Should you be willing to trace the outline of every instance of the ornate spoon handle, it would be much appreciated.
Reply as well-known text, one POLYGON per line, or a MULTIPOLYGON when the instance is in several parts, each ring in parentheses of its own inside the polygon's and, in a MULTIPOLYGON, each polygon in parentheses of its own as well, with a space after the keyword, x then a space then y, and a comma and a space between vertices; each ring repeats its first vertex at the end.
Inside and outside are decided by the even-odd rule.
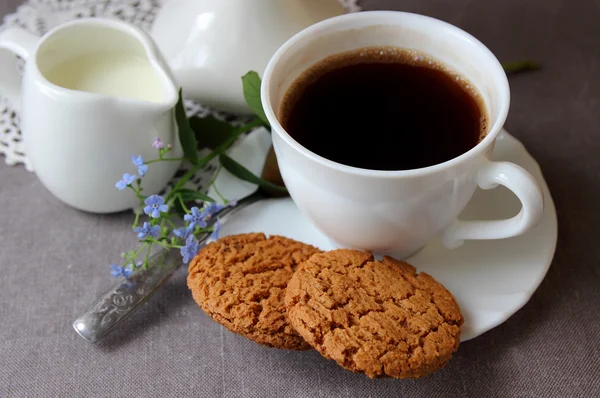
MULTIPOLYGON (((178 267, 182 264, 180 255, 176 249, 162 250, 153 255, 149 260, 148 269, 139 268, 128 279, 121 277, 89 307, 85 313, 74 321, 73 326, 76 332, 83 338, 89 342, 94 343, 100 340, 137 309, 142 304, 146 302, 169 278, 178 267)), ((266 197, 262 192, 258 191, 239 201, 236 207, 227 207, 216 214, 211 220, 214 222, 218 217, 222 224, 226 222, 229 215, 253 203, 266 197)), ((201 247, 205 245, 211 235, 207 233, 199 238, 201 247)))

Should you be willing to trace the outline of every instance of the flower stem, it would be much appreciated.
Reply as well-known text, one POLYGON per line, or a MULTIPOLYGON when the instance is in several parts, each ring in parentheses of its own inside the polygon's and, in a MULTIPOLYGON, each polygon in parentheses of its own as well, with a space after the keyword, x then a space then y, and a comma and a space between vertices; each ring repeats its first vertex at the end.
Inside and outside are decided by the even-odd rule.
POLYGON ((152 245, 153 244, 147 244, 148 246, 145 257, 143 265, 144 269, 147 269, 148 267, 148 261, 152 245))
POLYGON ((174 229, 178 228, 177 227, 172 221, 170 218, 170 214, 168 218, 165 218, 169 225, 174 229))
POLYGON ((216 184, 213 183, 212 186, 215 192, 224 203, 227 202, 228 199, 225 198, 218 189, 216 184))
POLYGON ((187 159, 185 158, 181 157, 183 158, 163 158, 155 159, 145 162, 145 164, 150 164, 165 161, 182 161, 187 159))
POLYGON ((142 201, 145 199, 141 194, 141 187, 139 179, 136 181, 137 187, 138 188, 134 188, 134 187, 130 185, 128 186, 136 195, 139 200, 142 201))
POLYGON ((237 139, 240 135, 253 129, 262 126, 262 121, 258 118, 236 129, 228 139, 216 148, 208 155, 197 162, 187 173, 183 175, 167 196, 165 200, 167 201, 172 197, 172 193, 183 187, 195 174, 199 170, 211 161, 211 160, 227 150, 237 139))
POLYGON ((213 186, 222 169, 222 165, 219 164, 218 168, 214 176, 211 181, 208 185, 208 187, 213 186))
POLYGON ((179 196, 178 194, 177 198, 184 211, 189 214, 190 212, 190 211, 186 206, 180 194, 179 196))
POLYGON ((133 267, 133 268, 137 268, 135 261, 142 251, 148 244, 149 243, 144 242, 144 244, 134 253, 135 254, 128 259, 128 263, 127 261, 124 266, 126 266, 130 261, 133 267))
POLYGON ((157 241, 158 244, 165 249, 167 249, 167 250, 171 248, 175 247, 177 247, 170 244, 166 243, 162 241, 157 241))
POLYGON ((210 189, 211 185, 219 197, 222 201, 226 202, 227 200, 220 192, 217 187, 215 183, 223 167, 222 166, 220 164, 213 178, 209 184, 207 185, 210 189))
POLYGON ((137 179, 136 183, 137 185, 137 192, 136 190, 139 199, 143 201, 146 198, 140 193, 144 190, 143 189, 141 185, 141 179, 137 179))
POLYGON ((136 213, 136 215, 132 228, 132 230, 136 231, 135 230, 138 226, 140 215, 142 210, 142 206, 140 205, 137 210, 136 213))
POLYGON ((172 149, 172 147, 168 146, 167 147, 159 149, 159 157, 161 160, 164 159, 164 155, 165 155, 171 151, 172 149))

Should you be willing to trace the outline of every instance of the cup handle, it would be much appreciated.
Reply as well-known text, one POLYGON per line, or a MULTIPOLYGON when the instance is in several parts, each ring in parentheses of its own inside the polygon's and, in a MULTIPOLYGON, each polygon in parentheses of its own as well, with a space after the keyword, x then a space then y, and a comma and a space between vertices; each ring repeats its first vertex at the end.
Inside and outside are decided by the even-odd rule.
MULTIPOLYGON (((8 98, 15 110, 20 111, 21 105, 21 80, 16 65, 16 58, 5 54, 0 54, 0 93, 8 98)), ((5 30, 0 33, 0 49, 5 49, 26 60, 35 50, 38 41, 37 37, 21 28, 16 27, 12 27, 5 30)))
POLYGON ((518 197, 522 204, 522 208, 518 214, 510 219, 489 221, 464 221, 456 220, 442 235, 443 244, 448 248, 455 248, 461 245, 465 240, 502 239, 517 236, 536 226, 542 218, 544 207, 543 193, 532 175, 518 165, 508 162, 498 162, 490 161, 477 175, 477 183, 481 189, 492 189, 500 185, 507 187, 518 197))

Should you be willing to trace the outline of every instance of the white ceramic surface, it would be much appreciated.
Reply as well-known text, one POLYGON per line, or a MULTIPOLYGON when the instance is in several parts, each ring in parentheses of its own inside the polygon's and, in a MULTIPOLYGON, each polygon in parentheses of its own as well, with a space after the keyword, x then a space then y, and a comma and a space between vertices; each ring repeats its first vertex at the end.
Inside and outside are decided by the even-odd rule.
MULTIPOLYGON (((12 27, 0 33, 0 48, 9 50, 27 60, 22 83, 15 67, 15 57, 4 53, 0 58, 0 89, 19 110, 25 150, 36 174, 49 191, 65 203, 81 210, 100 213, 120 211, 134 207, 138 200, 131 191, 117 191, 115 184, 125 172, 135 173, 137 169, 131 164, 130 155, 141 155, 147 160, 157 157, 157 151, 150 146, 157 136, 164 142, 174 146, 173 157, 181 156, 173 109, 178 99, 178 88, 168 67, 150 37, 139 28, 113 19, 75 19, 48 32, 40 39, 19 28, 12 27), (162 101, 148 101, 73 90, 55 85, 48 80, 43 72, 77 56, 106 53, 134 54, 149 63, 164 90, 162 101)), ((178 162, 165 162, 153 165, 144 179, 144 193, 152 193, 161 190, 178 168, 178 162)))
POLYGON ((151 33, 161 51, 165 56, 187 97, 194 99, 205 105, 233 113, 244 114, 251 113, 244 99, 241 87, 241 77, 251 70, 257 71, 261 76, 270 58, 283 43, 297 32, 319 21, 344 13, 343 7, 335 0, 169 0, 157 13, 151 33))
MULTIPOLYGON (((536 225, 542 217, 543 196, 533 177, 519 166, 506 162, 493 162, 489 157, 508 113, 510 98, 507 78, 499 61, 483 44, 467 33, 445 22, 417 14, 389 11, 374 11, 342 15, 313 25, 288 40, 272 58, 265 72, 261 89, 262 102, 273 131, 273 143, 283 179, 295 203, 320 230, 342 246, 369 250, 379 253, 391 253, 401 259, 415 252, 433 237, 443 233, 445 246, 458 247, 467 239, 497 239, 520 235, 536 225), (388 46, 419 51, 434 57, 450 68, 446 73, 455 73, 466 78, 477 87, 487 105, 489 129, 487 136, 474 148, 458 157, 443 163, 420 169, 401 171, 383 171, 359 169, 330 161, 304 148, 285 131, 276 116, 287 90, 299 75, 315 63, 330 55, 372 46, 388 46), (515 193, 523 204, 522 210, 512 218, 493 221, 456 221, 456 217, 466 206, 478 186, 488 190, 499 185, 504 185, 515 193)), ((398 148, 398 157, 403 152, 412 148, 398 148)))
MULTIPOLYGON (((523 167, 532 174, 543 191, 546 201, 543 217, 538 225, 521 236, 505 239, 483 241, 469 241, 459 248, 449 250, 444 247, 439 238, 433 239, 419 252, 406 260, 417 267, 418 271, 427 272, 447 287, 457 299, 465 319, 462 334, 463 342, 476 337, 505 321, 526 303, 539 285, 547 272, 555 252, 557 236, 557 223, 555 207, 539 166, 518 140, 503 131, 497 138, 492 158, 497 161, 510 161, 523 167)), ((263 232, 269 235, 278 234, 312 244, 324 250, 335 248, 327 237, 318 230, 290 198, 263 201, 244 209, 229 219, 222 229, 222 236, 250 232, 263 232)), ((519 200, 507 189, 500 188, 493 190, 478 190, 460 216, 463 220, 504 218, 516 214, 520 208, 519 200)), ((269 145, 264 145, 268 138, 266 133, 258 132, 251 140, 238 147, 233 156, 255 172, 259 172, 263 164, 255 160, 258 153, 266 154, 269 145)), ((240 184, 234 180, 219 180, 219 189, 228 192, 228 199, 238 198, 253 191, 254 187, 240 184)))

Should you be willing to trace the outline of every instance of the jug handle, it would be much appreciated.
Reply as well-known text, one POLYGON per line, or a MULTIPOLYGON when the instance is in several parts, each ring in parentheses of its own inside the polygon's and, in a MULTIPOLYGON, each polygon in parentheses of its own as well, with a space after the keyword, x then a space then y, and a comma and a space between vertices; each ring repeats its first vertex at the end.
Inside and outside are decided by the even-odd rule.
MULTIPOLYGON (((6 96, 11 103, 14 109, 19 112, 21 108, 21 80, 17 68, 16 58, 8 55, 3 51, 0 55, 0 94, 6 96)), ((12 27, 5 30, 0 33, 0 50, 7 50, 20 57, 26 61, 34 52, 39 39, 34 35, 21 28, 16 27, 12 27)))

